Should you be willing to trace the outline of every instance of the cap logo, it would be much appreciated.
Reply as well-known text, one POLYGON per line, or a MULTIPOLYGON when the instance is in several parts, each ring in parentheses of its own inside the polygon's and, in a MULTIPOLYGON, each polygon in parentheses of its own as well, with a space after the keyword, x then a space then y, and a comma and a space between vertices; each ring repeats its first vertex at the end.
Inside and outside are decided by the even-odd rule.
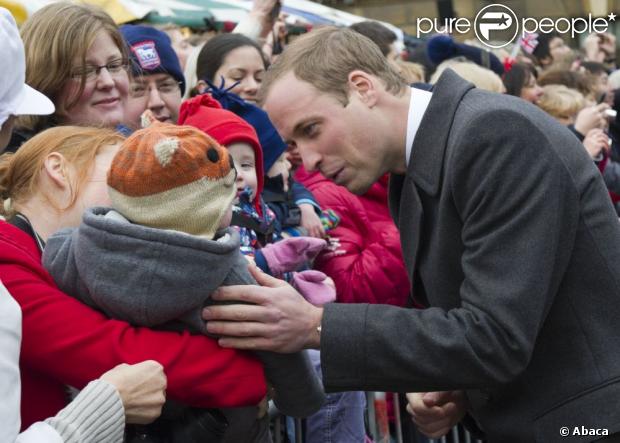
POLYGON ((132 49, 135 54, 138 61, 142 69, 151 70, 156 68, 161 65, 161 61, 155 45, 155 42, 151 41, 145 41, 136 44, 132 46, 132 49))

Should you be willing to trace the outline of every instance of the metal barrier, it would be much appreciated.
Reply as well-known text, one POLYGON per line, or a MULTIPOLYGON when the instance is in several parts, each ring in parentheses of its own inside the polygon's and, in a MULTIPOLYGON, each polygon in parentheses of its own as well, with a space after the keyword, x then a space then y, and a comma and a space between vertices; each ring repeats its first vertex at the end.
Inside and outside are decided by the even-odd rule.
MULTIPOLYGON (((394 416, 394 426, 391 435, 382 431, 388 427, 387 414, 382 412, 383 410, 387 411, 387 402, 386 393, 378 392, 367 392, 367 420, 370 436, 376 443, 484 443, 482 440, 476 439, 461 425, 456 426, 445 436, 438 439, 430 439, 416 432, 409 432, 407 436, 403 431, 404 428, 403 418, 401 414, 404 408, 399 403, 399 398, 398 394, 388 394, 393 396, 394 416)), ((404 420, 410 420, 405 415, 404 420)), ((414 428, 412 422, 410 428, 414 428)))
POLYGON ((269 412, 271 423, 272 439, 274 443, 303 443, 305 440, 303 435, 304 427, 303 419, 293 419, 280 414, 270 401, 270 408, 269 412), (292 430, 291 427, 291 422, 292 424, 292 430))
MULTIPOLYGON (((438 439, 430 439, 415 431, 403 432, 407 428, 414 428, 413 424, 403 423, 403 418, 409 420, 408 416, 400 416, 403 409, 399 403, 399 394, 388 394, 381 392, 366 392, 367 401, 366 416, 367 429, 369 436, 376 443, 484 443, 483 441, 475 438, 461 425, 455 427, 445 436, 438 439), (394 415, 394 424, 390 432, 387 411, 387 395, 393 395, 394 415)), ((276 408, 270 407, 270 413, 273 439, 274 443, 304 443, 304 421, 299 419, 288 419, 279 413, 276 408)), ((338 443, 351 443, 349 442, 334 442, 338 443)))

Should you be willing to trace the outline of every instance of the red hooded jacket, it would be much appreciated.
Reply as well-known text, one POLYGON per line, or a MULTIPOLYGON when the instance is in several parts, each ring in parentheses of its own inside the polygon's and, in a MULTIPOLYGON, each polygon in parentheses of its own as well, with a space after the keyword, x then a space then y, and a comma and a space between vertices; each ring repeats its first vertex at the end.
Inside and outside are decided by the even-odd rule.
POLYGON ((319 257, 315 263, 315 268, 324 272, 334 280, 337 290, 337 302, 346 303, 372 303, 405 306, 410 292, 410 285, 402 255, 399 233, 390 216, 387 201, 387 175, 379 180, 363 196, 357 196, 351 193, 345 188, 335 184, 317 172, 309 173, 301 166, 294 177, 311 191, 323 209, 333 209, 341 219, 339 225, 330 232, 331 236, 339 239, 345 254, 327 259, 319 257))

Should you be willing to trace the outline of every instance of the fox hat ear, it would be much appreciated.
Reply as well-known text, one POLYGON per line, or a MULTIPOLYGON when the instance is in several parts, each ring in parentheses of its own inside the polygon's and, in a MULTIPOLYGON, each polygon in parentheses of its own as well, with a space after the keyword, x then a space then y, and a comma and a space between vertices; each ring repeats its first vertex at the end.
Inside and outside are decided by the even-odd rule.
POLYGON ((155 122, 158 121, 154 115, 151 110, 148 109, 142 113, 141 118, 141 126, 142 128, 146 128, 148 127, 155 122))
POLYGON ((165 138, 155 144, 153 148, 155 156, 162 167, 166 167, 172 161, 172 157, 179 147, 179 140, 176 138, 165 138))

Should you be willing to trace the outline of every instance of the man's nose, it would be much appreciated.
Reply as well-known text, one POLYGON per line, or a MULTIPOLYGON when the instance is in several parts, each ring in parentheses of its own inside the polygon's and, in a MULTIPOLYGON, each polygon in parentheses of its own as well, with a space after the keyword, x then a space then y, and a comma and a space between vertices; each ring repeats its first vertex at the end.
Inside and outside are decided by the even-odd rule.
POLYGON ((160 108, 166 105, 161 97, 159 90, 155 87, 150 87, 148 93, 148 101, 147 108, 149 109, 160 108))
POLYGON ((317 153, 307 144, 298 144, 299 154, 301 155, 304 167, 308 172, 310 172, 318 170, 321 160, 321 155, 317 153))

